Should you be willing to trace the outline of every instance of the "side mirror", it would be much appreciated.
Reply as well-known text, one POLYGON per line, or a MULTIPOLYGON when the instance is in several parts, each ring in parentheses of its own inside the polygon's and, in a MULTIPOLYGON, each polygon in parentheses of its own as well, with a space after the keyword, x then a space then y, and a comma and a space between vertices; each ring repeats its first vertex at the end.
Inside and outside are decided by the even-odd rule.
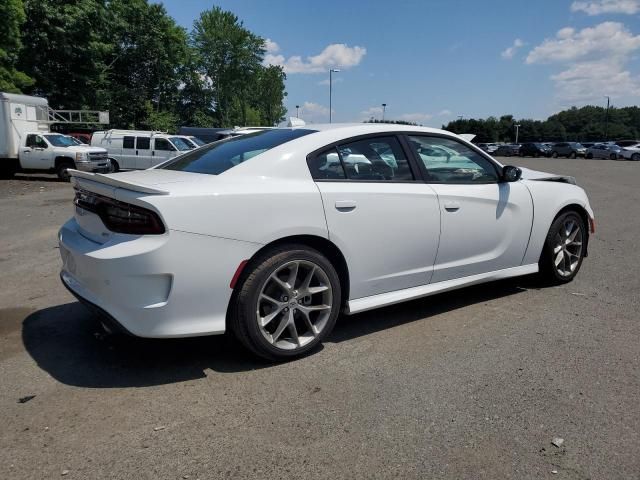
POLYGON ((514 182, 520 179, 522 174, 522 170, 516 166, 512 166, 508 165, 503 167, 502 176, 502 180, 505 182, 514 182))

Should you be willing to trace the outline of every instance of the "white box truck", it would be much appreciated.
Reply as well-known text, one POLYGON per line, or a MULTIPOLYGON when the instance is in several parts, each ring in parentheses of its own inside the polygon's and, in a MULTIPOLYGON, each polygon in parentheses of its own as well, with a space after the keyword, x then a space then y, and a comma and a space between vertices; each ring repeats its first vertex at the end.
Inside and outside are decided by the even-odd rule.
POLYGON ((81 145, 70 137, 57 133, 50 132, 49 125, 56 122, 49 117, 51 111, 45 98, 0 92, 0 178, 10 178, 17 172, 55 172, 62 180, 68 180, 68 168, 86 171, 108 171, 110 166, 106 149, 81 145))

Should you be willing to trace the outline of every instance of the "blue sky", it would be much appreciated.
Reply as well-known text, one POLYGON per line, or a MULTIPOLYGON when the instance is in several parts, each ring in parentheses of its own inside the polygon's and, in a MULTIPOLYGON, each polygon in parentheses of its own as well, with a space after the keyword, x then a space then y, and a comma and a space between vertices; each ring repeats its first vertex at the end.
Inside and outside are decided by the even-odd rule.
POLYGON ((269 40, 268 62, 284 65, 288 75, 286 105, 295 116, 295 104, 301 105, 300 117, 311 122, 328 121, 328 69, 334 67, 342 71, 334 75, 333 101, 333 121, 357 121, 381 115, 381 103, 387 103, 387 118, 412 120, 425 125, 438 126, 462 115, 466 118, 510 113, 523 118, 543 118, 570 105, 606 104, 605 94, 618 106, 640 104, 640 0, 397 0, 393 1, 339 0, 219 0, 215 2, 192 0, 163 0, 168 13, 189 30, 201 11, 215 5, 234 12, 251 31, 269 40))

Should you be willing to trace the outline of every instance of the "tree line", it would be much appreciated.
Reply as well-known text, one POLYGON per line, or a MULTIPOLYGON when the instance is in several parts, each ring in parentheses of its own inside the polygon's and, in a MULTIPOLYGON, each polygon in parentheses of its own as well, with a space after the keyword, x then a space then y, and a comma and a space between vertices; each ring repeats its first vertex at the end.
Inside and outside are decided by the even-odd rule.
POLYGON ((51 106, 57 109, 110 110, 111 127, 175 131, 181 125, 208 127, 231 127, 235 125, 274 125, 284 119, 285 73, 280 66, 264 66, 265 39, 249 31, 234 14, 216 7, 202 12, 190 32, 179 26, 162 5, 143 0, 0 0, 0 91, 22 93, 47 97, 51 106))
POLYGON ((477 135, 473 142, 516 142, 516 125, 519 125, 518 142, 559 141, 601 141, 625 139, 640 139, 640 108, 636 106, 617 108, 613 107, 608 110, 602 107, 594 106, 585 106, 581 108, 573 107, 550 116, 546 120, 516 119, 511 115, 504 115, 499 118, 491 117, 484 119, 459 119, 442 126, 444 129, 457 133, 473 133, 477 135))

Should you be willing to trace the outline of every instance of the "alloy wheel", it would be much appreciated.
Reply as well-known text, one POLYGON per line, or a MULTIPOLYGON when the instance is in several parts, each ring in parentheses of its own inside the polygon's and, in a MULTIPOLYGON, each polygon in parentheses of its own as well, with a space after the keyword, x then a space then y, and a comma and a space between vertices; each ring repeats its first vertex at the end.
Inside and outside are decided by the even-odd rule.
POLYGON ((562 225, 556 236, 553 251, 553 259, 556 270, 560 276, 567 277, 573 274, 579 264, 582 252, 582 241, 583 237, 580 225, 574 219, 568 218, 562 225))
POLYGON ((333 296, 331 284, 327 274, 319 265, 307 260, 297 260, 286 263, 275 270, 264 283, 258 297, 256 309, 256 320, 262 334, 267 341, 277 348, 291 350, 302 348, 317 337, 328 323, 333 307, 333 296))

